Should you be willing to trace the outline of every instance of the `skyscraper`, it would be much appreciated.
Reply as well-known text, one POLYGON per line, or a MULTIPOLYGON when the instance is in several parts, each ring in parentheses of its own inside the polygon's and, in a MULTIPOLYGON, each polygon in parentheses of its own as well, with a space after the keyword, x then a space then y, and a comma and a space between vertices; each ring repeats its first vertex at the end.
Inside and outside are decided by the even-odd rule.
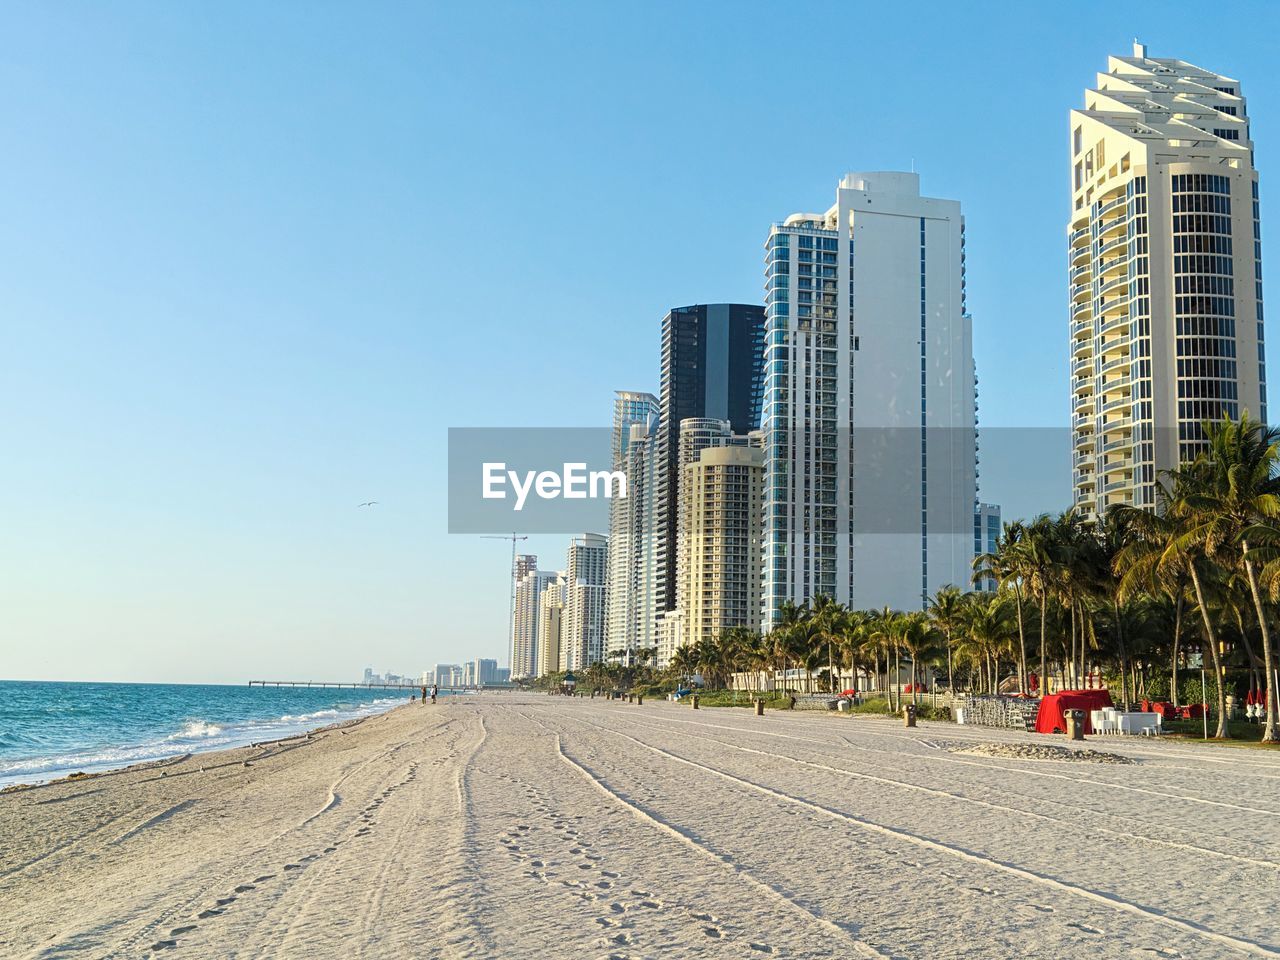
POLYGON ((1153 509, 1159 473, 1195 455, 1203 440, 1202 422, 1245 412, 1265 422, 1266 408, 1258 190, 1248 115, 1239 82, 1180 60, 1148 57, 1144 45, 1135 43, 1131 57, 1112 57, 1084 97, 1084 109, 1069 113, 1072 212, 1068 225, 1074 503, 1084 514, 1096 515, 1121 502, 1153 509))
MULTIPOLYGON (((979 503, 974 514, 974 547, 975 555, 994 553, 997 549, 1000 536, 1002 532, 1001 510, 999 505, 984 503, 979 503)), ((984 592, 995 592, 999 586, 995 577, 985 576, 974 583, 974 589, 984 592)), ((966 584, 957 584, 960 588, 965 589, 966 584)))
POLYGON ((528 573, 537 570, 537 555, 521 554, 514 557, 511 590, 510 659, 513 675, 520 677, 528 675, 521 671, 528 666, 531 659, 536 655, 536 651, 530 646, 536 636, 536 629, 531 631, 526 619, 521 619, 517 611, 517 595, 520 583, 528 573), (522 667, 517 670, 517 659, 522 667))
POLYGON ((702 448, 696 459, 682 468, 679 585, 678 594, 684 633, 682 642, 690 644, 717 639, 725 629, 736 627, 758 628, 760 617, 762 495, 764 467, 763 450, 758 446, 724 445, 702 448))
POLYGON ((563 624, 566 588, 566 577, 564 572, 558 572, 556 577, 545 585, 540 599, 539 612, 539 642, 537 676, 558 672, 563 668, 561 663, 563 624))
POLYGON ((659 615, 676 608, 675 548, 679 500, 678 450, 681 421, 697 417, 729 421, 733 433, 744 434, 759 427, 763 392, 764 307, 744 304, 712 304, 672 308, 662 321, 659 428, 657 446, 657 602, 659 615))
POLYGON ((606 579, 608 542, 606 537, 591 532, 573 538, 568 549, 566 566, 565 607, 562 624, 560 661, 564 669, 579 670, 602 660, 606 609, 606 579))
POLYGON ((972 522, 976 496, 975 404, 970 320, 965 307, 963 222, 958 202, 920 196, 918 175, 911 173, 854 173, 839 182, 834 205, 823 214, 796 214, 771 229, 766 246, 767 347, 763 428, 766 436, 764 622, 770 624, 783 601, 802 603, 822 594, 851 605, 919 609, 927 596, 945 584, 967 585, 973 553, 972 522))
POLYGON ((533 569, 525 573, 516 586, 513 622, 514 628, 511 662, 511 675, 515 680, 537 676, 539 635, 539 602, 544 588, 556 578, 555 573, 533 569))
POLYGON ((630 663, 636 650, 654 646, 654 639, 657 522, 656 517, 656 457, 658 401, 652 394, 619 391, 615 397, 612 442, 613 469, 627 476, 627 496, 610 499, 610 516, 605 655, 630 663))

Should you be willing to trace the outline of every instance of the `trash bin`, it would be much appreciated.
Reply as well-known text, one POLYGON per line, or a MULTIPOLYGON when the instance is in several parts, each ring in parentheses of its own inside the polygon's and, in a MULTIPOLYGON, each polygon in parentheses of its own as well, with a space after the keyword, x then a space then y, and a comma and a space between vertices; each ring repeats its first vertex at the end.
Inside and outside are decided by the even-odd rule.
POLYGON ((917 726, 917 709, 915 704, 906 704, 903 708, 904 723, 905 727, 913 728, 917 726))
POLYGON ((761 697, 754 700, 755 716, 764 716, 764 701, 761 697))
POLYGON ((643 705, 643 695, 636 695, 636 701, 637 705, 643 705))
POLYGON ((1085 712, 1081 709, 1070 709, 1063 712, 1067 727, 1067 735, 1070 740, 1077 741, 1082 741, 1085 739, 1084 732, 1085 712))
POLYGON ((699 710, 699 697, 697 694, 693 694, 691 698, 692 704, 692 709, 699 710))

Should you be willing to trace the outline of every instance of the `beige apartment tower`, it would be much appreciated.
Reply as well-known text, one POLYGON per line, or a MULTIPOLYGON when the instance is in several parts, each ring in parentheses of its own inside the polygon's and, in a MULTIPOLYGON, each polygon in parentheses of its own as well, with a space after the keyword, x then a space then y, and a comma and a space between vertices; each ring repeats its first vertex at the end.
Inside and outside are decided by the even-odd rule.
POLYGON ((1147 57, 1145 46, 1135 43, 1132 57, 1112 57, 1069 121, 1072 211, 1068 227, 1074 504, 1083 514, 1097 516, 1116 503, 1156 508, 1155 484, 1162 472, 1195 455, 1203 443, 1202 422, 1244 413, 1266 421, 1266 404, 1258 188, 1248 116, 1240 82, 1179 60, 1147 57))
POLYGON ((564 572, 560 572, 544 586, 539 601, 538 651, 537 676, 555 673, 563 669, 561 662, 561 653, 566 586, 565 576, 564 572))
POLYGON ((764 453, 758 446, 728 445, 703 448, 695 460, 682 467, 681 514, 680 614, 683 630, 682 643, 689 644, 716 639, 725 630, 734 627, 758 628, 761 603, 764 453))

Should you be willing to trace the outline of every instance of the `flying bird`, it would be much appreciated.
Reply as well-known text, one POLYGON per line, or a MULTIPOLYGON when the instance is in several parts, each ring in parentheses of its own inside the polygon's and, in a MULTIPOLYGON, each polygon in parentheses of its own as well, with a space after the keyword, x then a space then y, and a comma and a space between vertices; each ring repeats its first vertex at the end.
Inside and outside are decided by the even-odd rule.
POLYGON ((365 507, 379 504, 377 501, 369 501, 365 502, 359 504, 358 507, 365 507))

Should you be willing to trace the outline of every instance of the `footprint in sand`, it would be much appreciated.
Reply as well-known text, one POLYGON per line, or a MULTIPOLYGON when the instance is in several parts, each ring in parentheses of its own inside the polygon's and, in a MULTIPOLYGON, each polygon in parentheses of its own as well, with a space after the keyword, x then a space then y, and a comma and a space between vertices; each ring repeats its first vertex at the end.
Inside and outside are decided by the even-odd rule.
POLYGON ((609 940, 614 943, 620 945, 628 945, 632 943, 633 939, 631 935, 624 932, 616 935, 609 940))
POLYGON ((603 880, 596 882, 595 887, 606 890, 611 889, 613 885, 612 881, 603 880))
POLYGON ((723 935, 721 931, 716 927, 713 926, 703 927, 703 933, 707 936, 713 939, 721 939, 723 935))
POLYGON ((249 883, 251 884, 241 884, 234 888, 234 893, 244 893, 256 889, 256 885, 249 883))
POLYGON ((650 909, 660 909, 662 905, 659 901, 648 899, 639 901, 638 906, 650 909))
POLYGON ((233 902, 237 899, 235 896, 228 896, 216 900, 216 906, 225 906, 233 902))
POLYGON ((176 947, 177 945, 177 941, 171 939, 158 941, 152 945, 150 949, 153 951, 159 951, 176 947))
POLYGON ((173 929, 169 932, 171 937, 175 937, 197 929, 197 925, 193 924, 182 926, 173 929))
POLYGON ((540 869, 544 867, 545 863, 540 860, 532 860, 529 866, 540 869))
POLYGON ((717 922, 717 918, 708 913, 691 912, 690 915, 693 919, 703 922, 712 923, 717 922))
POLYGON ((254 879, 253 883, 255 884, 262 883, 270 879, 274 879, 276 875, 269 874, 260 876, 254 879))
POLYGON ((1075 928, 1087 933, 1097 935, 1101 935, 1103 931, 1081 923, 1075 922, 1068 922, 1067 926, 1075 928))
POLYGON ((289 864, 285 864, 283 869, 286 871, 292 871, 304 869, 304 865, 297 863, 293 863, 289 864))
POLYGON ((197 919, 209 919, 221 915, 224 910, 211 908, 201 912, 197 915, 197 919))
POLYGON ((620 876, 618 873, 610 871, 601 871, 601 876, 612 879, 616 879, 620 876))
POLYGON ((763 943, 751 942, 749 944, 749 948, 754 951, 767 954, 773 954, 773 948, 768 945, 763 943))

